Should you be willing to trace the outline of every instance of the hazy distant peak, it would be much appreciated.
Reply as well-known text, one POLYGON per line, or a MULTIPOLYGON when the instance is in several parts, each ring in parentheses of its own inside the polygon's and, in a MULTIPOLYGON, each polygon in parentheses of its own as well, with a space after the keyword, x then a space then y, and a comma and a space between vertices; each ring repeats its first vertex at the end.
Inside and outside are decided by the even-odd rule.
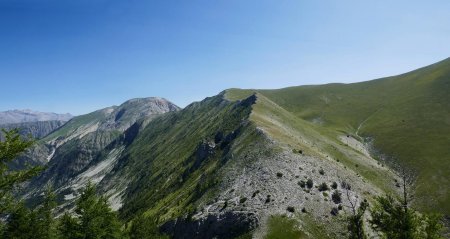
POLYGON ((15 109, 11 110, 0 112, 0 124, 5 124, 22 123, 26 122, 49 121, 55 120, 62 121, 69 121, 74 116, 68 113, 64 114, 59 114, 51 112, 41 112, 28 109, 19 110, 15 109))

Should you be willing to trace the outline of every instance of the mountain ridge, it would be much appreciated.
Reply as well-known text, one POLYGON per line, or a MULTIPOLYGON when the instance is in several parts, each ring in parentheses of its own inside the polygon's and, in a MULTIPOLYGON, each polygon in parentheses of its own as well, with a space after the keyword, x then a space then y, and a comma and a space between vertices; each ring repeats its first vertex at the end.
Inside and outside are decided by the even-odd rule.
POLYGON ((37 178, 33 179, 22 194, 32 202, 39 199, 44 185, 52 185, 58 196, 59 212, 70 210, 82 187, 90 180, 106 198, 124 221, 131 222, 140 214, 153 219, 163 232, 174 238, 206 238, 210 237, 229 238, 252 235, 256 238, 263 238, 275 220, 281 223, 286 215, 298 222, 297 227, 309 238, 343 238, 339 232, 346 229, 338 217, 347 214, 350 200, 355 203, 366 199, 371 204, 376 196, 386 194, 397 195, 399 190, 394 183, 400 179, 398 173, 390 167, 394 161, 419 173, 417 193, 421 196, 417 205, 422 209, 447 214, 448 193, 443 186, 448 185, 446 149, 447 111, 448 97, 446 93, 450 78, 450 58, 445 61, 399 76, 359 83, 293 87, 276 90, 252 90, 230 89, 181 109, 161 99, 128 101, 120 105, 106 108, 74 118, 58 129, 38 142, 38 156, 48 168, 37 178), (347 190, 349 197, 336 200, 331 197, 331 193, 341 193, 347 190), (428 187, 428 195, 421 191, 425 182, 428 187), (421 141, 421 137, 429 139, 434 145, 421 141), (422 160, 422 154, 429 154, 427 160, 422 160), (418 172, 414 165, 422 165, 418 172), (412 152, 416 158, 408 157, 412 152))

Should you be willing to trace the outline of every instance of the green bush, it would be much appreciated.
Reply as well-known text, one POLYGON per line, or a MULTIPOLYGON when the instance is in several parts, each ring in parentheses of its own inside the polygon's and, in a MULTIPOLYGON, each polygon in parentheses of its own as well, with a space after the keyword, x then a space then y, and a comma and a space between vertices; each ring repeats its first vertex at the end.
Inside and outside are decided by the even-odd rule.
POLYGON ((286 210, 289 212, 294 213, 295 212, 295 208, 292 206, 288 206, 286 210))
POLYGON ((328 185, 324 182, 325 183, 320 184, 318 188, 319 191, 325 191, 329 190, 329 189, 328 185))
POLYGON ((337 189, 338 186, 336 182, 333 182, 331 186, 333 189, 337 189))
POLYGON ((321 168, 319 171, 320 174, 323 175, 325 174, 324 170, 321 168))
POLYGON ((246 202, 247 200, 247 198, 245 197, 241 198, 240 197, 240 202, 241 204, 246 202))
POLYGON ((306 183, 307 187, 311 189, 313 186, 313 180, 312 179, 308 179, 306 183))
POLYGON ((341 194, 342 193, 337 190, 335 190, 332 195, 332 201, 336 204, 340 204, 342 201, 341 194))
POLYGON ((299 181, 298 184, 301 188, 305 188, 306 186, 306 182, 304 181, 299 181))

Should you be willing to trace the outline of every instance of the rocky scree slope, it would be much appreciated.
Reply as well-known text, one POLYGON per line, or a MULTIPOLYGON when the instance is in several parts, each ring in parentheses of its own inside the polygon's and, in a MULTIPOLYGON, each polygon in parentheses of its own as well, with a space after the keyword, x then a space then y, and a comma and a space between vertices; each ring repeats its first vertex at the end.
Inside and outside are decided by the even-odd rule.
POLYGON ((146 124, 159 115, 180 109, 176 106, 163 98, 150 98, 132 99, 119 106, 110 107, 84 115, 73 118, 62 127, 37 142, 30 152, 23 157, 23 161, 28 163, 45 165, 46 169, 42 174, 32 180, 24 189, 22 193, 30 203, 36 202, 46 186, 51 186, 56 190, 62 208, 70 205, 77 194, 79 188, 84 187, 87 182, 99 183, 115 163, 116 157, 120 154, 122 146, 117 143, 116 147, 110 146, 133 133, 134 129, 146 124))

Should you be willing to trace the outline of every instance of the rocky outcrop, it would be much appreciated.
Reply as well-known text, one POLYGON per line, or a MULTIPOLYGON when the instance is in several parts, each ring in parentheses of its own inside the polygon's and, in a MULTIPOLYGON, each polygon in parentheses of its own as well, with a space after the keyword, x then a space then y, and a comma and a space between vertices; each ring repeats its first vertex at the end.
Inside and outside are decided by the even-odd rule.
POLYGON ((215 215, 209 215, 208 217, 197 220, 195 220, 190 217, 173 220, 165 223, 161 228, 162 232, 171 236, 171 238, 178 239, 188 238, 197 239, 207 239, 211 238, 224 239, 229 239, 237 237, 253 230, 258 227, 258 219, 255 214, 251 213, 235 212, 226 212, 226 213, 215 215))

